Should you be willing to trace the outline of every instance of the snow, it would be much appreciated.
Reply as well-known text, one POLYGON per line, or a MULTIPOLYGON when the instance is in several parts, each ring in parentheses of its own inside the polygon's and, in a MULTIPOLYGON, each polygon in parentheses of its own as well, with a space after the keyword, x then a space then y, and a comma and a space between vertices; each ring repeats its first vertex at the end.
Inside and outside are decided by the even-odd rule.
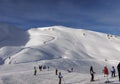
MULTIPOLYGON (((39 28, 32 28, 28 30, 24 31, 14 26, 6 24, 0 24, 0 75, 0 84, 58 84, 58 78, 55 74, 55 68, 58 68, 59 71, 61 71, 64 78, 63 84, 104 84, 105 78, 102 72, 103 67, 106 65, 108 66, 110 72, 112 66, 116 67, 119 62, 120 58, 119 56, 120 48, 120 37, 118 36, 102 33, 87 30, 70 28, 62 26, 55 26, 39 28), (96 71, 95 78, 96 81, 92 82, 90 82, 90 78, 89 69, 92 64, 95 73, 96 71), (38 67, 40 65, 45 65, 50 67, 50 68, 49 72, 47 69, 39 72, 38 67), (33 76, 34 68, 35 65, 37 68, 37 76, 33 76), (71 74, 66 71, 71 68, 74 68, 74 70, 71 74)), ((119 84, 118 79, 118 77, 112 78, 109 74, 109 79, 111 82, 111 84, 119 84)))

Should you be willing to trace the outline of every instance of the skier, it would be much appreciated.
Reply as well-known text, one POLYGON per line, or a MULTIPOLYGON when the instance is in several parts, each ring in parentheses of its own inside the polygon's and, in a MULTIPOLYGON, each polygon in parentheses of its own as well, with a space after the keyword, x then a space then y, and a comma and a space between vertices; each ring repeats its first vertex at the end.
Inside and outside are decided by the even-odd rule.
POLYGON ((83 33, 83 36, 85 36, 85 33, 83 33))
POLYGON ((49 66, 47 67, 48 69, 49 72, 49 66))
POLYGON ((56 67, 55 72, 55 74, 58 75, 58 69, 56 67))
POLYGON ((71 72, 73 72, 73 68, 71 68, 71 72))
POLYGON ((111 73, 111 77, 115 77, 115 71, 116 73, 114 66, 112 66, 111 73))
POLYGON ((35 66, 34 67, 34 74, 36 77, 37 70, 35 66))
POLYGON ((95 73, 92 66, 90 68, 91 80, 92 81, 94 81, 94 75, 95 73))
POLYGON ((46 65, 45 66, 44 64, 43 69, 46 69, 46 65))
POLYGON ((103 72, 104 74, 104 78, 105 76, 107 80, 104 82, 107 83, 109 82, 108 78, 109 72, 107 66, 104 66, 103 72))
POLYGON ((120 83, 120 61, 119 64, 117 66, 118 71, 119 81, 120 83))
POLYGON ((108 76, 109 74, 107 66, 105 66, 103 70, 104 76, 108 76))
POLYGON ((39 65, 39 70, 42 71, 42 66, 39 65))
POLYGON ((58 76, 59 80, 59 84, 61 84, 61 83, 63 76, 62 77, 61 73, 60 71, 58 76))

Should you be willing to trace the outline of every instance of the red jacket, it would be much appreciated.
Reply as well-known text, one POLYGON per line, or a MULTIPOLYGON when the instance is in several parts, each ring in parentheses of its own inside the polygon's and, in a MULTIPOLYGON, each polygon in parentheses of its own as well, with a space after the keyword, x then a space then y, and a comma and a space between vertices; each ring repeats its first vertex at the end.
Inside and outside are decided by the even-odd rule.
POLYGON ((109 74, 108 69, 107 67, 104 67, 103 72, 104 74, 108 75, 109 74))

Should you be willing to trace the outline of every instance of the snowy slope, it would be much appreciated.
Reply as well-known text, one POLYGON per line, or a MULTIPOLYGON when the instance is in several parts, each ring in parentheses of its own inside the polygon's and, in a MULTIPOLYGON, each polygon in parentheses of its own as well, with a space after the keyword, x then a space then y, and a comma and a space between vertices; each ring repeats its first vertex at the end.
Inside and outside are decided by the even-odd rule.
POLYGON ((120 60, 119 55, 120 48, 119 41, 120 43, 119 37, 115 37, 114 35, 109 39, 107 36, 107 34, 97 33, 99 32, 94 32, 86 30, 77 29, 65 28, 61 26, 52 26, 54 27, 36 28, 35 28, 28 30, 29 38, 29 40, 26 44, 23 50, 12 57, 16 57, 13 60, 13 64, 16 60, 16 63, 29 62, 44 60, 61 60, 74 62, 71 60, 75 60, 75 64, 80 64, 80 60, 82 61, 87 60, 91 61, 92 60, 98 60, 98 58, 100 62, 106 60, 113 61, 117 59, 118 61, 120 60), (32 56, 31 57, 31 58, 28 57, 32 56), (110 53, 111 52, 113 53, 110 53), (27 59, 28 58, 30 59, 27 59), (77 60, 77 63, 76 62, 77 60))
POLYGON ((28 42, 29 35, 25 32, 26 31, 21 30, 18 28, 12 25, 8 24, 1 24, 0 22, 0 64, 3 64, 5 60, 9 57, 10 57, 14 54, 16 54, 20 49, 21 51, 21 47, 24 47, 26 43, 27 42, 28 42))
MULTIPOLYGON (((1 53, 0 53, 2 57, 0 58, 7 58, 5 61, 6 64, 17 63, 24 63, 31 62, 42 61, 46 60, 46 62, 54 64, 54 61, 57 61, 56 65, 53 66, 58 66, 62 62, 64 61, 68 67, 70 63, 77 67, 82 65, 80 64, 84 62, 85 62, 86 66, 90 66, 91 65, 91 61, 94 63, 98 64, 100 67, 101 63, 100 65, 101 62, 106 63, 105 59, 106 60, 108 60, 107 62, 111 62, 107 64, 110 65, 112 60, 115 63, 114 61, 118 61, 120 60, 119 55, 120 47, 119 43, 120 41, 119 37, 112 35, 112 37, 108 37, 107 34, 100 33, 86 30, 78 29, 67 28, 62 26, 56 26, 41 28, 33 28, 25 32, 23 31, 18 30, 18 28, 13 27, 9 27, 11 28, 5 26, 5 28, 2 28, 2 31, 7 32, 4 36, 12 36, 5 41, 3 40, 4 43, 1 43, 1 45, 3 44, 7 46, 1 47, 1 53), (97 63, 93 60, 98 60, 97 63), (8 57, 8 58, 6 57, 7 55, 8 57), (20 45, 15 45, 18 44, 20 45), (89 61, 90 63, 87 62, 89 61)), ((67 68, 64 64, 63 65, 61 68, 67 68)))
MULTIPOLYGON (((2 74, 0 77, 0 84, 38 84, 41 80, 40 84, 46 84, 44 78, 51 84, 56 84, 56 83, 58 79, 53 75, 54 71, 53 72, 54 68, 59 68, 63 72, 68 83, 66 84, 85 84, 89 83, 89 78, 88 76, 89 72, 89 68, 92 64, 97 74, 99 74, 97 79, 99 79, 104 80, 102 73, 102 69, 104 65, 108 65, 109 69, 114 65, 115 67, 118 63, 120 59, 119 55, 120 49, 120 44, 119 46, 120 41, 120 37, 118 36, 110 35, 102 33, 90 31, 89 30, 77 29, 69 28, 61 26, 55 26, 40 28, 32 28, 26 31, 23 31, 19 29, 12 25, 0 24, 0 63, 4 65, 0 65, 0 71, 2 74), (37 77, 33 79, 33 75, 30 74, 33 73, 33 66, 36 66, 41 65, 39 64, 50 66, 51 68, 50 72, 46 71, 38 74, 40 74, 44 75, 42 76, 44 77, 38 76, 37 77), (65 71, 70 68, 73 67, 75 72, 70 74, 65 71), (76 76, 72 81, 69 77, 74 76, 72 75, 76 76), (51 76, 54 76, 55 78, 51 79, 50 80, 51 76), (50 77, 46 77, 48 73, 50 77), (39 77, 43 78, 39 80, 39 77), (78 76, 75 75, 78 74, 78 76), (80 81, 77 80, 80 79, 80 81)), ((95 84, 103 82, 99 81, 95 84)), ((115 80, 117 80, 118 81, 116 77, 115 80)))

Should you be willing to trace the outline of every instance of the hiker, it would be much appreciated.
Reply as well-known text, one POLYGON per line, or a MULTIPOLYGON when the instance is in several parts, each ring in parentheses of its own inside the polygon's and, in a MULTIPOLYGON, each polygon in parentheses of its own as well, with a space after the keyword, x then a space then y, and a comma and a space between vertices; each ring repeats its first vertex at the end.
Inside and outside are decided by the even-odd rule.
POLYGON ((105 83, 108 83, 109 82, 108 78, 109 72, 107 66, 104 66, 103 73, 104 73, 104 77, 106 77, 106 79, 105 83))
POLYGON ((92 66, 90 68, 91 80, 92 81, 94 81, 94 75, 95 73, 92 66))
POLYGON ((120 61, 119 64, 117 66, 118 71, 119 81, 120 83, 120 61))
POLYGON ((35 66, 34 69, 34 76, 36 76, 37 70, 35 66))
POLYGON ((58 75, 58 69, 56 67, 55 71, 55 75, 58 75))
POLYGON ((111 73, 111 77, 115 77, 115 71, 116 73, 114 66, 112 66, 111 73))
POLYGON ((59 72, 58 76, 59 80, 59 84, 61 84, 61 83, 63 76, 62 77, 61 72, 59 72))

